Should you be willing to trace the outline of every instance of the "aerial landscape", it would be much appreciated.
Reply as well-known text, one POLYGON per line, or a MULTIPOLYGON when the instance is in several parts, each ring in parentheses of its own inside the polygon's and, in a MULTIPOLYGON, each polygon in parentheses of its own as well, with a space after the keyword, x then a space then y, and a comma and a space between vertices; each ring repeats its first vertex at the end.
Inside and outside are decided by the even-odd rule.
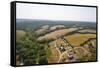
POLYGON ((26 64, 41 64, 58 63, 72 62, 87 61, 95 61, 96 59, 96 25, 95 23, 85 22, 81 24, 78 24, 82 22, 74 23, 72 20, 72 23, 68 24, 65 23, 70 21, 60 21, 61 23, 60 25, 59 22, 43 20, 20 20, 18 19, 17 27, 16 34, 16 41, 17 45, 16 52, 18 55, 16 55, 16 59, 18 64, 22 62, 24 62, 26 64), (34 22, 40 22, 44 24, 38 24, 34 22), (56 22, 51 24, 50 24, 51 22, 56 22), (46 23, 47 21, 48 23, 46 23), (49 23, 49 25, 47 24, 49 23), (87 25, 88 23, 88 27, 87 25), (35 24, 35 28, 34 26, 35 24), (24 59, 25 57, 25 61, 24 59))
MULTIPOLYGON (((18 13, 16 21, 16 65, 37 65, 51 64, 64 63, 81 62, 96 61, 97 59, 96 48, 97 50, 97 45, 96 41, 97 41, 96 23, 95 16, 95 11, 94 13, 95 8, 89 8, 88 10, 88 6, 86 9, 84 8, 79 9, 81 8, 70 7, 76 9, 76 11, 75 12, 68 9, 71 9, 69 8, 64 7, 66 10, 57 11, 58 16, 56 15, 56 11, 51 11, 51 14, 49 14, 49 10, 60 10, 61 8, 61 7, 58 9, 53 9, 51 8, 47 9, 48 7, 45 8, 42 8, 46 10, 44 11, 44 10, 38 11, 37 12, 33 11, 32 12, 28 10, 25 15, 23 12, 25 10, 22 10, 22 12, 17 9, 18 13), (68 13, 62 14, 63 12, 63 11, 70 12, 68 13), (46 14, 44 13, 43 15, 43 11, 47 13, 46 14), (78 16, 78 14, 80 10, 80 14, 78 16), (27 13, 31 16, 26 15, 27 13), (74 13, 76 12, 77 14, 75 15, 74 13), (61 13, 61 15, 58 14, 61 13), (84 9, 85 11, 82 10, 84 9), (48 9, 48 13, 47 11, 48 9), (93 9, 93 13, 92 11, 93 9), (89 10, 89 14, 88 12, 89 10), (82 11, 82 15, 81 13, 82 11), (32 14, 33 12, 33 16, 32 14), (94 18, 91 18, 92 17, 94 18)), ((28 7, 24 7, 25 9, 28 7)), ((22 7, 21 4, 20 6, 22 7)), ((33 7, 30 9, 31 10, 33 7)), ((37 7, 36 5, 35 7, 37 7)), ((42 7, 44 7, 43 5, 42 7)), ((57 6, 56 8, 58 8, 57 6)), ((40 10, 39 8, 38 10, 40 10)))

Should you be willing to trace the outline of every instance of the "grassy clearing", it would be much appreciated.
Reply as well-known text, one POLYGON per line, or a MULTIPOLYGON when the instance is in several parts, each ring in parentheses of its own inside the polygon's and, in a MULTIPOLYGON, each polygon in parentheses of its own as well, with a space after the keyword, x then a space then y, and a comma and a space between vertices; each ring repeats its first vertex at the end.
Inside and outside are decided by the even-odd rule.
POLYGON ((23 39, 21 38, 25 37, 26 33, 25 31, 21 30, 16 30, 16 38, 19 39, 23 39))
POLYGON ((78 33, 71 35, 63 37, 72 45, 75 46, 80 46, 80 44, 84 43, 86 41, 90 38, 96 38, 96 34, 79 34, 78 33))
POLYGON ((85 30, 80 30, 77 32, 88 33, 86 32, 92 33, 96 33, 96 30, 90 29, 83 29, 85 30))

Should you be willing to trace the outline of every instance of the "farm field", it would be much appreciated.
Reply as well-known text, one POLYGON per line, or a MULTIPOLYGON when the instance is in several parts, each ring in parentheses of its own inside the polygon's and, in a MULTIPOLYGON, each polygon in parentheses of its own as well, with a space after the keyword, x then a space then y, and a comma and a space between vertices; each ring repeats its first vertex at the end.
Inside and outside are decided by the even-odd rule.
POLYGON ((40 40, 52 40, 53 39, 54 40, 69 33, 74 31, 78 29, 76 28, 68 28, 70 29, 65 29, 57 30, 53 32, 47 34, 43 36, 41 36, 37 39, 40 40))
POLYGON ((96 35, 94 34, 79 34, 78 33, 71 35, 63 37, 73 46, 79 46, 83 43, 91 38, 96 38, 96 35))
POLYGON ((83 29, 85 30, 80 30, 77 32, 84 33, 96 33, 96 30, 90 29, 83 29))

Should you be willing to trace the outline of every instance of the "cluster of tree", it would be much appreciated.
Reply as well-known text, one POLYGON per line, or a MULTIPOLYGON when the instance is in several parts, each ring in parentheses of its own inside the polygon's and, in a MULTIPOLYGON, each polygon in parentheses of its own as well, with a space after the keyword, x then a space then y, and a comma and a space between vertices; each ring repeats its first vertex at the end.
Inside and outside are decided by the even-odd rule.
POLYGON ((21 63, 24 65, 28 65, 41 64, 47 64, 48 63, 45 50, 44 47, 44 45, 39 43, 40 42, 36 41, 34 34, 35 36, 35 34, 31 32, 27 32, 26 36, 24 38, 19 40, 20 39, 16 40, 16 61, 17 59, 16 63, 17 65, 21 65, 21 63))

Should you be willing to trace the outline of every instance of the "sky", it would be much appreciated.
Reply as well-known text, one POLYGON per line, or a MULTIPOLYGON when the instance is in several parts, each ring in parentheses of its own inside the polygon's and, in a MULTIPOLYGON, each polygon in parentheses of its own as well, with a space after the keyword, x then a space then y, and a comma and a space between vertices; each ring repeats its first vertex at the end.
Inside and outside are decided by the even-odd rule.
POLYGON ((22 3, 17 3, 16 6, 16 13, 17 19, 41 19, 45 20, 43 19, 48 20, 58 20, 73 21, 83 21, 96 22, 96 8, 94 7, 82 7, 78 6, 80 7, 74 6, 66 6, 52 5, 37 4, 22 3))

